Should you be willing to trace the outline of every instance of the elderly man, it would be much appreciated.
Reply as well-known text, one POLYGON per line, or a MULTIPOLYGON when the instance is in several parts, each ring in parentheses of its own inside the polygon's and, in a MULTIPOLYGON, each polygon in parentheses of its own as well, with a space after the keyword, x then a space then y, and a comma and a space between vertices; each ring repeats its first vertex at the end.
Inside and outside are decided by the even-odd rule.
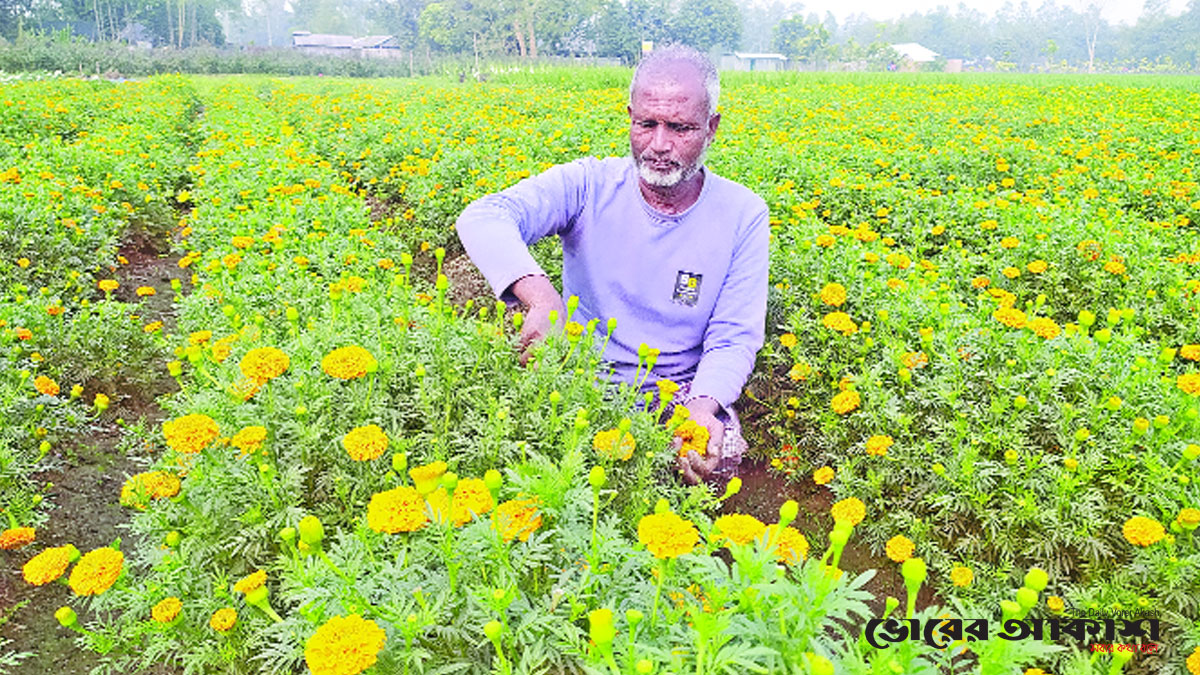
POLYGON ((704 164, 705 154, 718 129, 719 79, 707 57, 687 47, 668 47, 644 57, 633 75, 629 100, 631 158, 581 159, 549 170, 471 204, 457 220, 457 231, 470 257, 502 300, 518 299, 529 308, 520 338, 523 349, 552 331, 550 312, 565 316, 563 297, 577 296, 579 321, 617 319, 616 328, 603 354, 621 380, 632 383, 642 342, 661 351, 646 387, 665 377, 682 385, 676 399, 689 410, 690 418, 709 430, 709 442, 703 458, 692 451, 679 465, 687 481, 728 479, 735 473, 746 446, 732 404, 739 396, 763 342, 767 292, 769 227, 766 203, 747 188, 712 173, 704 164), (560 236, 564 250, 563 296, 557 291, 529 253, 528 246, 551 233, 560 236))

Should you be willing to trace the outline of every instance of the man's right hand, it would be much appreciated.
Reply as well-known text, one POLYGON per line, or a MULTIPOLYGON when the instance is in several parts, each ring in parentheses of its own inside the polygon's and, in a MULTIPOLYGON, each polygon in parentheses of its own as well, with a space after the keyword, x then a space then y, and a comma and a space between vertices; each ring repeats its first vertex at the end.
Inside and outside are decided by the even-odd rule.
POLYGON ((536 344, 545 338, 551 331, 560 329, 565 319, 565 307, 561 297, 547 277, 539 275, 530 275, 521 278, 511 286, 513 294, 528 307, 518 340, 518 347, 521 351, 519 358, 520 365, 526 365, 536 344), (552 325, 549 316, 552 311, 557 311, 558 323, 552 325))

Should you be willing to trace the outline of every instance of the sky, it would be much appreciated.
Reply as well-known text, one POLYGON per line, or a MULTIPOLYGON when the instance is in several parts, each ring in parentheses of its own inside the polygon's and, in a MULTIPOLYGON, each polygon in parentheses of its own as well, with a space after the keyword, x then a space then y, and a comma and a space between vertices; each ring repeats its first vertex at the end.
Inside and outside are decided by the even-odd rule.
MULTIPOLYGON (((926 12, 940 5, 948 6, 953 13, 961 3, 990 15, 1003 6, 1007 0, 802 0, 804 16, 814 12, 823 17, 830 10, 841 23, 848 15, 861 13, 877 19, 889 19, 915 12, 926 12)), ((1133 24, 1142 12, 1143 0, 1057 0, 1057 4, 1076 7, 1080 9, 1094 3, 1103 7, 1103 15, 1109 22, 1133 24)), ((1175 14, 1183 12, 1189 0, 1168 0, 1169 12, 1175 14)), ((1042 0, 1027 0, 1028 4, 1035 9, 1042 4, 1042 0)), ((1021 0, 1012 0, 1018 6, 1021 0)))

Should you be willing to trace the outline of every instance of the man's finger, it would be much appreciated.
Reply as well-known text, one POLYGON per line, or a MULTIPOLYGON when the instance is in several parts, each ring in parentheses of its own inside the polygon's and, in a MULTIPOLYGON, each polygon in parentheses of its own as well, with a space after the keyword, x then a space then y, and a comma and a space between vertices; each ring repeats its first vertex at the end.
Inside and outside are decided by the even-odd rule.
POLYGON ((692 463, 692 459, 695 455, 695 451, 689 451, 687 456, 680 458, 679 463, 684 480, 689 484, 694 485, 700 482, 700 478, 694 470, 692 463))

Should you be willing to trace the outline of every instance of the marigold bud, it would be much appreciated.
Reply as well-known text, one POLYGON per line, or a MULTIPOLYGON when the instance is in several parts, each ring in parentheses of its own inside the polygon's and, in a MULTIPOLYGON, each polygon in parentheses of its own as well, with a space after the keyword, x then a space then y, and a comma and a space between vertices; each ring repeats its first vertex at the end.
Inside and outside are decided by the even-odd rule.
POLYGON ((606 480, 606 474, 604 469, 602 466, 596 465, 590 470, 588 478, 589 483, 594 490, 597 490, 605 484, 606 480))
POLYGON ((489 469, 485 474, 483 479, 486 487, 493 492, 499 490, 503 482, 503 476, 497 469, 489 469))
POLYGON ((484 625, 484 632, 488 639, 494 643, 498 642, 503 632, 503 624, 499 621, 493 620, 484 625))
POLYGON ((779 529, 785 527, 795 520, 798 515, 799 509, 799 504, 794 500, 788 500, 780 506, 779 517, 779 529))
POLYGON ((615 637, 615 626, 613 620, 613 613, 611 609, 607 608, 602 608, 589 612, 589 636, 597 645, 603 647, 611 645, 615 637))
POLYGON ((299 522, 298 530, 301 540, 310 546, 316 546, 320 544, 324 536, 323 526, 320 520, 314 515, 308 515, 299 522))
POLYGON ((1038 592, 1028 587, 1021 587, 1016 594, 1017 603, 1023 610, 1027 611, 1038 604, 1038 592))
POLYGON ((55 617, 62 627, 72 628, 77 625, 77 614, 70 606, 61 606, 55 613, 55 617))
POLYGON ((1024 577, 1024 586, 1038 592, 1044 591, 1049 581, 1049 577, 1047 572, 1037 567, 1033 567, 1028 571, 1024 577))

